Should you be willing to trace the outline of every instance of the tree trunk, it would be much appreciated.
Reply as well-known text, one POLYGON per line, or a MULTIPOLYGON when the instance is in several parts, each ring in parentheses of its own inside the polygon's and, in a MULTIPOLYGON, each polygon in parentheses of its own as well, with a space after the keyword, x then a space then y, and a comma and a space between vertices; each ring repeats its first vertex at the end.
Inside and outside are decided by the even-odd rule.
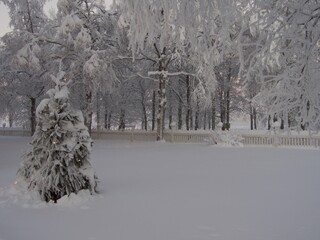
POLYGON ((220 109, 220 120, 223 124, 224 126, 225 120, 225 107, 223 94, 223 90, 222 89, 219 91, 219 95, 220 109))
POLYGON ((195 121, 195 130, 198 130, 199 128, 199 118, 200 112, 199 101, 200 101, 198 96, 197 95, 196 102, 196 106, 195 121))
POLYGON ((254 129, 257 130, 257 115, 256 108, 253 108, 253 124, 254 122, 253 126, 254 124, 254 129))
POLYGON ((215 98, 214 93, 211 93, 211 122, 212 130, 215 130, 216 121, 215 120, 216 111, 215 104, 215 98))
MULTIPOLYGON (((253 130, 254 126, 254 121, 253 112, 253 108, 250 102, 250 130, 253 130)), ((269 125, 269 120, 268 123, 269 125)))
POLYGON ((109 114, 108 107, 108 99, 107 95, 105 95, 103 96, 104 104, 104 128, 107 129, 108 129, 108 112, 109 114))
POLYGON ((231 63, 231 59, 229 59, 228 64, 228 70, 227 81, 227 85, 225 91, 225 100, 226 108, 225 106, 226 114, 226 118, 225 129, 228 130, 230 129, 230 101, 231 103, 230 95, 232 72, 231 63))
POLYGON ((170 131, 172 128, 173 119, 172 112, 172 107, 170 104, 169 113, 169 127, 170 131))
POLYGON ((120 111, 119 125, 118 129, 124 131, 125 129, 125 111, 126 110, 122 109, 120 111))
POLYGON ((203 129, 206 130, 207 116, 207 112, 205 109, 203 120, 203 129))
POLYGON ((170 131, 172 129, 173 119, 173 106, 172 108, 173 102, 172 95, 172 91, 170 88, 169 95, 169 127, 170 131))
POLYGON ((146 109, 145 106, 143 110, 144 124, 144 130, 147 131, 148 129, 148 122, 146 109))
POLYGON ((8 114, 9 120, 8 118, 9 122, 9 127, 12 128, 13 127, 14 117, 14 111, 10 110, 8 114))
POLYGON ((269 115, 268 120, 268 130, 272 129, 271 128, 271 115, 269 115))
POLYGON ((144 98, 141 103, 142 105, 142 114, 143 112, 142 121, 142 130, 143 130, 147 131, 147 127, 148 123, 147 116, 146 105, 145 107, 144 98))
POLYGON ((179 98, 178 113, 178 130, 181 130, 182 128, 182 106, 183 102, 182 102, 181 98, 179 98))
POLYGON ((186 96, 187 100, 187 104, 186 121, 186 129, 189 130, 190 130, 190 126, 191 110, 191 85, 190 78, 191 77, 187 76, 187 92, 186 96))
POLYGON ((36 127, 36 98, 31 97, 30 99, 31 103, 30 116, 30 123, 31 135, 33 135, 35 131, 36 127))
POLYGON ((85 124, 87 127, 90 135, 91 135, 92 123, 92 117, 93 113, 92 108, 92 93, 91 91, 87 91, 85 97, 85 112, 84 116, 85 120, 85 124))
POLYGON ((96 114, 97 126, 97 130, 100 130, 101 128, 101 119, 100 115, 101 117, 100 112, 100 96, 99 92, 97 92, 96 101, 96 112, 97 110, 96 114))
POLYGON ((111 125, 112 111, 110 111, 108 115, 108 119, 107 117, 108 121, 107 119, 108 124, 107 125, 107 129, 110 130, 111 129, 111 125))
POLYGON ((156 91, 153 91, 152 106, 152 131, 156 130, 155 129, 155 116, 156 108, 155 110, 156 106, 156 91))
POLYGON ((104 128, 107 129, 108 129, 108 112, 106 108, 104 118, 104 128))
MULTIPOLYGON (((159 95, 157 122, 157 141, 163 140, 164 116, 165 109, 166 105, 166 81, 165 76, 161 73, 159 77, 159 82, 158 97, 159 95)), ((162 61, 160 61, 159 71, 161 72, 164 70, 162 65, 163 65, 162 61)))
POLYGON ((226 123, 225 127, 227 131, 228 130, 230 129, 230 89, 229 87, 226 93, 226 123))

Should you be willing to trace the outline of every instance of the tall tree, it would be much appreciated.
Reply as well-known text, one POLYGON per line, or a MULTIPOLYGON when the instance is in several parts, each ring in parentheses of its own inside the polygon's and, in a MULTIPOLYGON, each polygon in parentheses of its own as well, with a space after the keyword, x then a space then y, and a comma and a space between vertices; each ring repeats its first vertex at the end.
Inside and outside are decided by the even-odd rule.
POLYGON ((246 77, 250 79, 250 75, 255 75, 260 82, 261 86, 261 93, 255 99, 257 102, 264 103, 267 112, 266 117, 277 115, 283 121, 284 127, 288 128, 290 115, 295 115, 294 119, 297 121, 296 127, 314 129, 319 128, 320 122, 320 107, 319 58, 319 44, 320 24, 319 22, 320 2, 312 0, 286 0, 284 1, 257 1, 252 5, 254 14, 251 15, 250 24, 250 29, 251 33, 255 38, 249 42, 247 37, 242 39, 243 46, 247 48, 249 46, 255 50, 252 53, 245 61, 248 65, 246 73, 246 77))
POLYGON ((67 77, 74 79, 75 82, 74 89, 79 95, 80 100, 80 107, 83 111, 85 116, 85 122, 91 132, 92 125, 93 107, 95 95, 98 91, 102 92, 110 90, 113 81, 115 77, 110 59, 110 54, 115 51, 112 40, 109 34, 112 32, 112 22, 111 15, 106 12, 103 1, 97 0, 83 0, 79 1, 67 0, 59 0, 57 4, 58 7, 57 20, 59 26, 54 42, 57 53, 54 57, 58 60, 61 69, 67 73, 67 77))
MULTIPOLYGON (((126 0, 117 0, 122 10, 122 17, 130 26, 129 32, 130 44, 133 53, 136 53, 144 49, 148 44, 155 46, 159 62, 157 72, 159 79, 159 86, 158 91, 159 97, 158 118, 157 123, 158 140, 162 139, 162 130, 163 117, 166 103, 165 88, 166 82, 168 77, 177 74, 168 72, 167 67, 168 60, 177 53, 181 54, 186 52, 186 48, 190 49, 191 54, 196 57, 197 69, 195 73, 201 75, 197 79, 201 81, 215 81, 213 66, 220 61, 222 57, 227 45, 230 41, 230 32, 234 26, 235 20, 239 15, 238 9, 235 1, 221 1, 217 0, 213 1, 205 0, 194 1, 168 0, 144 0, 140 1, 126 0), (166 53, 171 50, 170 55, 166 53)), ((201 88, 202 86, 211 84, 201 84, 196 88, 201 88)))
POLYGON ((41 43, 38 37, 42 34, 42 30, 47 20, 43 10, 44 5, 46 1, 44 0, 1 0, 9 9, 10 25, 14 30, 10 33, 6 34, 2 39, 8 51, 7 52, 8 59, 5 65, 5 70, 1 72, 10 83, 16 87, 15 94, 29 99, 29 114, 31 133, 33 134, 36 125, 35 116, 36 102, 39 97, 43 94, 45 87, 44 81, 47 73, 46 60, 41 43))

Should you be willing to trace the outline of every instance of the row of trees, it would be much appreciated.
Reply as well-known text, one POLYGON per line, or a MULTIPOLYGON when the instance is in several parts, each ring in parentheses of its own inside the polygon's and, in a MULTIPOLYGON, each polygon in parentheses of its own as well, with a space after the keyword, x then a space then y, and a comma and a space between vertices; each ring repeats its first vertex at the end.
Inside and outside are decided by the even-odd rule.
POLYGON ((10 123, 26 124, 26 118, 33 133, 35 126, 35 110, 45 91, 51 87, 49 75, 64 70, 66 78, 72 80, 70 87, 73 104, 84 112, 86 124, 90 130, 94 119, 98 128, 117 129, 140 125, 143 130, 157 130, 158 140, 162 139, 163 128, 190 129, 214 129, 217 122, 223 122, 223 129, 230 129, 231 114, 244 113, 250 115, 251 129, 257 128, 258 119, 270 127, 272 121, 281 121, 281 128, 320 129, 319 35, 319 25, 320 3, 315 0, 254 1, 248 0, 199 0, 193 1, 171 0, 118 0, 108 11, 101 0, 59 0, 57 5, 58 13, 50 18, 43 13, 44 0, 0 0, 9 7, 12 31, 2 38, 0 61, 0 110, 2 115, 8 116, 10 123))

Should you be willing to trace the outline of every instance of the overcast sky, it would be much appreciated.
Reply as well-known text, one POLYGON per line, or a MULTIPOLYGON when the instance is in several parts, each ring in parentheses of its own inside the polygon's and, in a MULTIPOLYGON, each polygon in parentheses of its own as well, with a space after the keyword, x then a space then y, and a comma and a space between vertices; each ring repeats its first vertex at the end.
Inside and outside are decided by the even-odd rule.
MULTIPOLYGON (((1 3, 0 4, 0 37, 2 37, 6 32, 10 31, 9 24, 10 19, 9 21, 8 9, 1 3)), ((47 11, 45 12, 49 12, 50 9, 54 9, 55 12, 56 10, 56 6, 57 0, 51 0, 46 6, 45 10, 47 11)), ((114 1, 112 0, 105 0, 106 4, 106 6, 108 6, 114 1)))

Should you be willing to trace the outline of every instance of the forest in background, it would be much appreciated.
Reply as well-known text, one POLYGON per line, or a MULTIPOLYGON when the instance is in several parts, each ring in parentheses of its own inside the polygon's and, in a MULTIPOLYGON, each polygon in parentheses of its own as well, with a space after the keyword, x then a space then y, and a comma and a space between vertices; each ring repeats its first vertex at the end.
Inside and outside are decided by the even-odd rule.
POLYGON ((86 125, 90 130, 94 121, 99 129, 124 129, 135 126, 147 131, 157 131, 158 140, 163 139, 163 130, 172 128, 182 130, 213 129, 222 121, 222 128, 228 130, 232 118, 241 115, 249 115, 251 129, 257 129, 258 125, 270 128, 273 122, 278 121, 282 129, 320 130, 320 83, 319 79, 320 43, 320 2, 316 0, 255 0, 199 0, 193 1, 171 0, 116 0, 109 10, 101 0, 58 0, 56 16, 47 16, 44 11, 45 0, 0 0, 8 7, 12 31, 1 37, 0 52, 0 116, 7 119, 10 125, 24 126, 34 132, 36 124, 36 107, 45 96, 46 91, 54 86, 50 76, 65 72, 65 80, 70 82, 71 102, 74 107, 83 111, 86 125))

